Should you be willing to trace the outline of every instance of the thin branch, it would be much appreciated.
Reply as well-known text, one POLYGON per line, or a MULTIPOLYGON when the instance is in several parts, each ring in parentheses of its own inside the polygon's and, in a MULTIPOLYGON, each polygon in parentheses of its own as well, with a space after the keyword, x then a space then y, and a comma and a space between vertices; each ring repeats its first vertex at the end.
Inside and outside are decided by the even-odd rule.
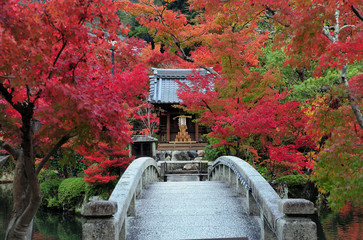
POLYGON ((42 89, 40 89, 36 94, 36 96, 33 102, 35 104, 36 101, 41 97, 42 89))
POLYGON ((76 79, 75 78, 75 71, 78 65, 82 60, 85 56, 87 54, 84 53, 77 62, 75 66, 72 71, 72 76, 74 84, 75 83, 77 83, 76 79))
POLYGON ((53 67, 48 76, 48 79, 50 79, 53 73, 54 69, 55 66, 59 58, 65 47, 67 43, 67 41, 64 34, 60 29, 55 26, 53 22, 51 22, 50 17, 46 10, 44 10, 44 12, 50 25, 57 31, 61 34, 62 38, 61 39, 63 43, 61 48, 58 53, 53 63, 53 67))
POLYGON ((223 78, 219 75, 220 74, 213 69, 213 68, 205 66, 206 65, 201 65, 199 66, 212 74, 216 75, 218 78, 223 78))
POLYGON ((351 27, 354 28, 356 26, 354 25, 345 25, 339 29, 339 31, 347 27, 351 27))
POLYGON ((291 25, 283 23, 279 20, 275 18, 274 17, 274 16, 277 11, 278 10, 275 10, 271 9, 267 4, 266 6, 266 10, 271 13, 273 19, 283 26, 287 27, 291 27, 289 26, 291 25))
POLYGON ((241 29, 245 28, 251 21, 255 19, 266 10, 264 9, 263 9, 255 15, 254 18, 252 18, 246 22, 241 26, 241 29))
POLYGON ((55 154, 57 150, 71 138, 75 136, 67 135, 65 136, 63 136, 53 147, 48 153, 37 166, 36 171, 36 175, 38 175, 40 171, 48 160, 49 160, 51 156, 55 154))
POLYGON ((186 61, 193 63, 195 60, 194 59, 189 57, 185 55, 182 55, 177 52, 175 52, 176 56, 180 57, 181 58, 186 61))
POLYGON ((48 76, 48 79, 50 79, 53 73, 54 69, 55 66, 61 54, 66 46, 67 42, 68 41, 64 39, 64 35, 63 37, 63 41, 62 39, 63 43, 62 46, 55 59, 53 63, 52 70, 50 72, 48 76))
POLYGON ((358 18, 362 21, 363 21, 363 17, 353 5, 351 7, 352 10, 358 18))
POLYGON ((0 76, 0 78, 10 79, 14 79, 17 77, 13 76, 0 76))
POLYGON ((17 159, 19 157, 20 153, 17 149, 13 147, 9 144, 3 140, 0 140, 0 147, 1 147, 6 150, 9 154, 11 154, 14 159, 17 159))
POLYGON ((21 113, 22 110, 20 105, 18 104, 14 104, 12 100, 13 100, 13 95, 7 91, 7 90, 1 82, 0 85, 0 93, 11 106, 20 113, 21 113))
POLYGON ((212 109, 211 109, 204 99, 202 99, 202 101, 211 113, 213 113, 212 109))

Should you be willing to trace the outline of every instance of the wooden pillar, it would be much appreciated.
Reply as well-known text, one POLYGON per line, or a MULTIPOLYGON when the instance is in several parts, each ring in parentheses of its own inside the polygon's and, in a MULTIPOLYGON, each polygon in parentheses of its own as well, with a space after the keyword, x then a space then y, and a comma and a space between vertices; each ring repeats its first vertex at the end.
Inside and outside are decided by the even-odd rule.
POLYGON ((170 140, 170 115, 171 114, 167 113, 167 136, 165 137, 168 139, 166 139, 168 143, 170 140))
POLYGON ((195 141, 199 141, 199 127, 197 122, 195 122, 195 141))

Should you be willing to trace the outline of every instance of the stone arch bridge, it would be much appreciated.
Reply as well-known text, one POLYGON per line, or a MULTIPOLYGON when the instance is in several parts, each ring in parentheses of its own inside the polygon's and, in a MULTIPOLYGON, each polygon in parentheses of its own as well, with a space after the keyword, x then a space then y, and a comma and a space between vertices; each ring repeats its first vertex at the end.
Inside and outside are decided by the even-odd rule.
POLYGON ((281 199, 265 179, 248 163, 236 157, 225 156, 217 159, 208 170, 208 181, 196 182, 160 182, 160 169, 152 158, 145 157, 136 159, 126 170, 115 188, 108 201, 100 201, 90 202, 85 206, 84 213, 88 220, 83 224, 83 240, 166 240, 189 239, 222 239, 257 240, 261 239, 270 240, 317 240, 317 232, 315 223, 310 220, 309 215, 314 213, 314 204, 306 199, 281 199))

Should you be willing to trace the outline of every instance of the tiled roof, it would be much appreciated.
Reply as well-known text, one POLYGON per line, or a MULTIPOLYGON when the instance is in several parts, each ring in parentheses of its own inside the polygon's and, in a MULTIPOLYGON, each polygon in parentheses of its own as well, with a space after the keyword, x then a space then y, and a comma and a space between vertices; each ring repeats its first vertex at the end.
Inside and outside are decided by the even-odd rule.
POLYGON ((161 104, 162 103, 173 104, 181 102, 177 95, 177 91, 180 85, 175 81, 177 80, 188 83, 189 81, 186 77, 194 71, 200 72, 202 74, 207 74, 207 71, 203 69, 160 69, 154 68, 154 75, 150 76, 150 89, 149 102, 153 103, 157 103, 161 104))
POLYGON ((155 138, 147 135, 134 135, 132 138, 132 139, 134 143, 139 142, 156 142, 159 140, 155 138))

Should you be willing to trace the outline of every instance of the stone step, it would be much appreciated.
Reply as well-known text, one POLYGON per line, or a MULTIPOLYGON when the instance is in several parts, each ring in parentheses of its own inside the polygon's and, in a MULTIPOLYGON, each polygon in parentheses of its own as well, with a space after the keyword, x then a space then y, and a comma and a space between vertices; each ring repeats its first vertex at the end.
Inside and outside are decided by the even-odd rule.
POLYGON ((241 198, 238 198, 234 190, 229 188, 227 184, 220 182, 160 182, 150 184, 147 189, 144 189, 141 198, 136 201, 136 217, 128 217, 127 240, 151 240, 156 239, 160 240, 226 238, 248 237, 249 240, 260 239, 259 227, 256 219, 249 217, 247 214, 241 198))

